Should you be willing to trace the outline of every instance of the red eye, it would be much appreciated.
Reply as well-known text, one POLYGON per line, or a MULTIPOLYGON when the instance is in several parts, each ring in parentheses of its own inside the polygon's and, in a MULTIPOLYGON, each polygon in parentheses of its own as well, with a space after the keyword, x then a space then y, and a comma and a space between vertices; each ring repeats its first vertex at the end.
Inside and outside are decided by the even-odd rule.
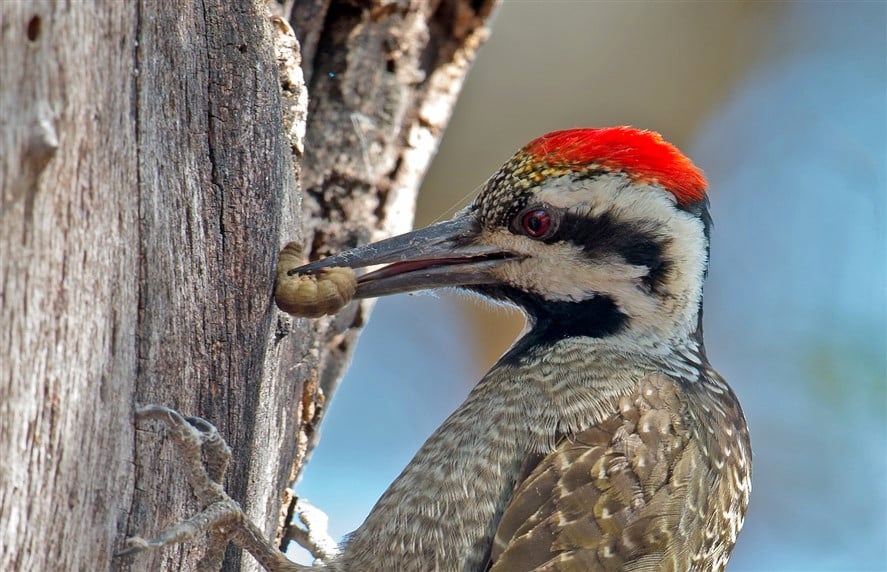
POLYGON ((544 209, 536 209, 528 212, 521 217, 521 226, 524 232, 530 237, 537 238, 544 236, 549 230, 551 226, 551 216, 544 209))

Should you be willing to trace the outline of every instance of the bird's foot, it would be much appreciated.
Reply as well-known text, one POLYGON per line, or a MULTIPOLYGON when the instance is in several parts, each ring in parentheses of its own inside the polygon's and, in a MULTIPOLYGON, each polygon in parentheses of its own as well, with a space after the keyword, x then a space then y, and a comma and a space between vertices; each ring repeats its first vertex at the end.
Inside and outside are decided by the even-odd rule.
POLYGON ((324 512, 303 499, 297 499, 293 517, 286 529, 283 542, 294 541, 310 553, 315 560, 315 564, 329 563, 335 559, 340 553, 337 543, 328 532, 328 517, 324 512), (304 527, 299 527, 295 521, 297 517, 304 527))
POLYGON ((202 571, 219 570, 227 543, 232 542, 249 552, 268 572, 292 572, 309 570, 286 559, 284 555, 265 539, 261 531, 246 517, 239 504, 226 493, 220 483, 231 456, 230 449, 212 424, 202 418, 184 417, 176 411, 160 405, 148 405, 136 409, 136 421, 156 420, 161 422, 166 426, 181 457, 189 484, 204 508, 196 515, 169 528, 152 540, 135 536, 127 539, 125 549, 118 553, 119 557, 190 540, 202 533, 208 533, 206 553, 197 568, 202 571))

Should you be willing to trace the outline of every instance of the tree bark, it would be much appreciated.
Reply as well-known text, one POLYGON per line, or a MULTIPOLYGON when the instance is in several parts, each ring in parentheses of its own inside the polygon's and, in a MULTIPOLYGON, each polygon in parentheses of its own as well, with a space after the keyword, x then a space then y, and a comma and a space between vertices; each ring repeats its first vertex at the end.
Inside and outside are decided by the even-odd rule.
MULTIPOLYGON (((127 535, 152 535, 197 510, 172 448, 153 427, 133 424, 134 403, 160 403, 213 422, 235 452, 225 486, 272 539, 287 507, 285 488, 301 469, 321 419, 324 399, 331 397, 369 309, 367 304, 354 304, 333 318, 311 321, 281 315, 272 303, 277 250, 290 239, 302 243, 312 258, 408 229, 417 187, 434 152, 467 69, 485 35, 492 2, 462 0, 334 3, 320 0, 274 6, 289 15, 306 57, 299 68, 299 48, 283 19, 267 17, 265 5, 247 0, 151 1, 64 5, 49 1, 0 3, 0 418, 0 570, 190 570, 203 554, 196 542, 115 560, 127 535)), ((231 549, 224 569, 255 569, 254 562, 231 549)))

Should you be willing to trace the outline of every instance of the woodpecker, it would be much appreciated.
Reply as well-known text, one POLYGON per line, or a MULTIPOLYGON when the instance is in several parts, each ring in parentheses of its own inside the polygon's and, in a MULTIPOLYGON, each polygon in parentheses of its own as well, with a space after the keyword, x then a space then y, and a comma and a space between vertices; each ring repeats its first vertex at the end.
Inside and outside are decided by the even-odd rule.
POLYGON ((487 181, 475 201, 451 220, 292 269, 290 275, 315 276, 334 267, 357 269, 385 265, 358 278, 354 297, 363 298, 450 286, 520 308, 528 318, 525 332, 478 383, 462 405, 437 429, 375 505, 363 524, 351 534, 327 569, 365 572, 630 570, 723 571, 742 527, 750 493, 751 449, 744 415, 733 391, 707 360, 702 333, 703 284, 707 270, 711 224, 704 175, 686 156, 656 133, 627 127, 569 129, 546 134, 523 147, 487 181))

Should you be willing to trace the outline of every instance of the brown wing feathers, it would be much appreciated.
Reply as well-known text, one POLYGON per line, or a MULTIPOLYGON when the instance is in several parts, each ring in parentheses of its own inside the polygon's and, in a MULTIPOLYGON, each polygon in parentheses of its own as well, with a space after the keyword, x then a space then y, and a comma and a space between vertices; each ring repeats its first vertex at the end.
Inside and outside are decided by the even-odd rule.
POLYGON ((559 444, 518 487, 500 522, 491 553, 492 572, 619 570, 689 570, 698 540, 679 533, 701 531, 707 509, 707 483, 696 466, 703 461, 698 448, 691 440, 679 385, 664 375, 649 375, 640 382, 636 394, 621 398, 619 413, 559 444))

